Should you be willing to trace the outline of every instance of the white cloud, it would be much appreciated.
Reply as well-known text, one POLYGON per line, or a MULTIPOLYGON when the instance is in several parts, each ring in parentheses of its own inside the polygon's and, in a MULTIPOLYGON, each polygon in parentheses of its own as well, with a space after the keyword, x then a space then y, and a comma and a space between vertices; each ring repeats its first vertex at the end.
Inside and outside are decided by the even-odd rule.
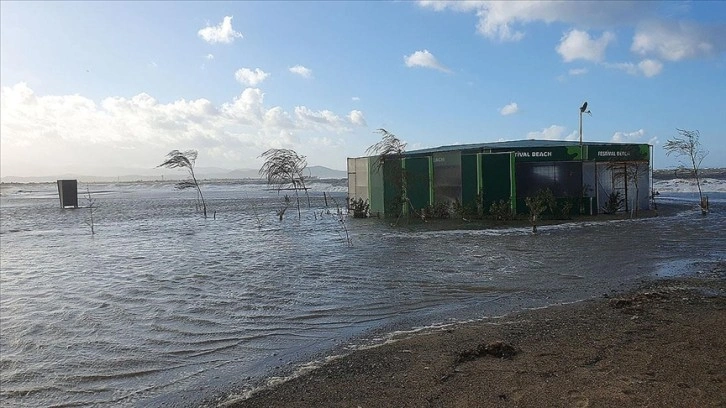
POLYGON ((207 54, 204 58, 208 60, 212 60, 214 59, 214 55, 210 53, 211 54, 207 54))
POLYGON ((243 35, 232 28, 232 16, 225 16, 220 24, 216 26, 208 26, 198 31, 198 36, 211 44, 220 43, 232 43, 237 38, 243 38, 243 35))
MULTIPOLYGON (((108 97, 97 103, 81 95, 37 96, 27 84, 20 83, 11 87, 3 87, 0 98, 2 147, 0 163, 3 175, 37 175, 42 166, 54 166, 52 171, 63 172, 62 166, 85 168, 95 163, 102 169, 115 166, 153 168, 170 149, 194 148, 200 150, 200 156, 222 167, 250 167, 261 151, 275 147, 297 148, 303 154, 311 137, 340 139, 354 131, 354 127, 365 126, 364 113, 356 110, 340 116, 329 110, 313 110, 304 106, 297 106, 292 114, 277 106, 265 106, 263 92, 256 88, 247 88, 231 101, 216 105, 207 99, 179 100, 163 103, 144 92, 132 97, 108 97)), ((325 161, 330 154, 322 154, 316 160, 325 161)))
POLYGON ((574 76, 584 75, 588 73, 588 69, 586 68, 578 68, 576 69, 571 69, 568 71, 569 75, 574 76))
POLYGON ((366 121, 363 113, 359 110, 354 110, 349 113, 348 117, 350 122, 354 125, 361 126, 367 126, 366 121))
POLYGON ((407 67, 421 67, 435 69, 440 71, 449 73, 451 71, 437 61, 436 57, 427 50, 423 50, 421 51, 417 51, 410 55, 404 56, 404 60, 407 67))
MULTIPOLYGON (((615 132, 612 137, 610 141, 617 143, 642 143, 646 136, 644 129, 640 129, 632 132, 615 132)), ((648 138, 647 143, 654 146, 659 144, 659 139, 655 136, 648 138)))
POLYGON ((619 143, 630 143, 637 142, 641 140, 645 134, 644 129, 640 129, 632 132, 615 132, 612 137, 612 142, 619 143))
POLYGON ((355 102, 360 101, 360 98, 356 96, 354 96, 350 99, 355 102))
POLYGON ((567 129, 563 126, 557 125, 552 125, 549 127, 545 128, 540 131, 533 131, 527 133, 527 139, 548 140, 563 140, 574 141, 579 140, 579 135, 576 130, 568 134, 565 133, 567 129))
POLYGON ((254 71, 248 68, 240 68, 235 73, 235 77, 237 81, 244 85, 249 86, 256 86, 260 83, 264 81, 270 74, 265 72, 258 68, 257 67, 254 71))
POLYGON ((304 78, 311 78, 312 76, 312 70, 301 65, 297 65, 288 69, 290 72, 299 75, 304 78))
POLYGON ((663 68, 663 64, 656 60, 647 59, 642 61, 637 64, 631 62, 611 63, 604 63, 605 66, 623 71, 631 75, 643 75, 646 77, 651 77, 659 74, 663 68))
POLYGON ((685 22, 673 22, 649 21, 639 25, 634 36, 631 51, 642 56, 654 56, 669 61, 674 61, 711 55, 726 49, 726 44, 723 40, 726 30, 723 25, 714 29, 685 22))
POLYGON ((518 112, 518 107, 517 103, 513 102, 506 105, 499 110, 500 114, 503 116, 510 115, 515 113, 518 112))
POLYGON ((608 67, 620 70, 625 72, 631 75, 637 75, 639 72, 636 65, 634 63, 630 62, 622 62, 618 63, 606 63, 605 65, 608 67))
POLYGON ((342 118, 330 110, 314 111, 304 106, 298 106, 293 110, 298 123, 302 125, 302 127, 310 129, 334 131, 334 132, 349 131, 348 124, 345 119, 342 118))
POLYGON ((419 5, 438 11, 449 9, 461 12, 473 13, 478 17, 477 30, 481 35, 494 40, 503 41, 519 41, 526 35, 521 26, 535 22, 576 24, 580 27, 604 27, 615 24, 625 24, 634 22, 644 16, 651 15, 657 11, 658 5, 650 2, 634 2, 622 1, 614 2, 562 1, 558 2, 552 1, 420 1, 419 5))
POLYGON ((615 38, 614 34, 605 31, 599 39, 591 38, 587 32, 574 29, 563 35, 561 39, 560 44, 555 48, 562 57, 565 62, 569 62, 580 59, 596 62, 601 62, 604 58, 605 52, 607 47, 615 38))
POLYGON ((656 60, 647 59, 642 61, 637 65, 639 69, 643 74, 643 75, 647 77, 651 77, 657 75, 662 71, 663 65, 662 63, 656 60))

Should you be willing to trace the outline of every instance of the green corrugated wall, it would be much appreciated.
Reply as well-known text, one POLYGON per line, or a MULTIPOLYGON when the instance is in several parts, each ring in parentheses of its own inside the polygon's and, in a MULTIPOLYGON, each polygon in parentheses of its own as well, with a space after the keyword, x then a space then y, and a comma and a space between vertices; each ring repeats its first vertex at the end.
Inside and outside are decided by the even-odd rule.
POLYGON ((479 189, 479 179, 478 174, 479 174, 477 162, 477 155, 474 154, 470 155, 461 155, 462 199, 462 206, 476 209, 476 202, 479 189))
POLYGON ((413 208, 417 212, 431 204, 430 201, 432 193, 431 188, 431 157, 420 157, 418 158, 409 158, 405 159, 406 182, 407 186, 407 194, 413 208))
POLYGON ((384 213, 386 217, 396 217, 401 213, 402 177, 403 171, 402 166, 403 164, 401 159, 387 159, 383 167, 383 191, 384 213))
POLYGON ((375 158, 369 158, 368 161, 369 168, 368 175, 369 179, 368 181, 370 201, 370 213, 373 215, 385 215, 384 189, 383 174, 375 165, 375 158))

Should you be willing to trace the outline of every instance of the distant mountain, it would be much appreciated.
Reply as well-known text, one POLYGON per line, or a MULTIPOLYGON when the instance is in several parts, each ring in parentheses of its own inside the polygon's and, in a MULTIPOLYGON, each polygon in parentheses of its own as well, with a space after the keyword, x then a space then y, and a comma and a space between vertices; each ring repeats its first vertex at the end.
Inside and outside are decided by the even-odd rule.
POLYGON ((347 179, 347 171, 336 170, 321 166, 309 166, 308 168, 311 176, 323 179, 347 179))
MULTIPOLYGON (((84 182, 121 182, 138 181, 181 180, 188 178, 187 173, 181 170, 156 169, 124 169, 122 175, 112 176, 107 171, 105 175, 83 175, 70 173, 36 177, 14 176, 3 176, 0 181, 4 183, 23 183, 52 182, 62 179, 74 179, 84 182)), ((255 169, 239 169, 233 170, 211 167, 201 167, 194 170, 198 179, 260 179, 259 170, 255 169)), ((336 170, 321 166, 309 166, 307 176, 325 179, 344 179, 348 176, 346 171, 336 170)))
MULTIPOLYGON (((653 179, 660 180, 685 179, 692 178, 693 174, 692 170, 685 168, 677 168, 673 169, 661 169, 653 171, 653 179)), ((722 180, 726 180, 726 168, 703 168, 699 170, 699 178, 709 178, 722 180)))

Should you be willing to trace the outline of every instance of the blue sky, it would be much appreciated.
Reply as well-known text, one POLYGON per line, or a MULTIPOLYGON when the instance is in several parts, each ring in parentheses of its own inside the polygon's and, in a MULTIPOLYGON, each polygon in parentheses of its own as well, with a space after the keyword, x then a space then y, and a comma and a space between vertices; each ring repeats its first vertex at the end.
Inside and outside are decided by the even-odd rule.
POLYGON ((259 154, 270 148, 290 148, 307 157, 309 164, 345 169, 345 158, 365 155, 366 148, 381 139, 375 130, 384 127, 408 143, 408 150, 454 144, 526 139, 577 139, 579 106, 587 100, 593 116, 584 116, 585 141, 653 143, 656 168, 675 168, 679 160, 665 155, 662 146, 680 128, 700 130, 702 144, 709 152, 703 167, 726 167, 726 40, 726 2, 198 2, 4 2, 0 3, 2 108, 0 112, 0 173, 4 176, 39 176, 66 172, 106 175, 131 169, 152 169, 172 149, 198 149, 200 167, 260 168, 259 154))

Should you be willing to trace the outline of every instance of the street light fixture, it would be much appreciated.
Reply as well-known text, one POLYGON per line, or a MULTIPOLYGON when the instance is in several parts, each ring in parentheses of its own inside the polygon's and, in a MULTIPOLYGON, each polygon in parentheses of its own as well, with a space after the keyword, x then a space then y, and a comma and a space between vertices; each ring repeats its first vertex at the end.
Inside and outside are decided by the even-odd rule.
POLYGON ((582 119, 583 113, 591 114, 590 110, 587 110, 588 104, 586 100, 579 110, 579 139, 580 145, 581 163, 581 188, 580 213, 584 214, 585 185, 584 182, 584 157, 583 136, 583 132, 582 119))
POLYGON ((587 110, 588 104, 588 102, 584 102, 584 104, 580 107, 579 122, 579 138, 581 150, 582 150, 583 142, 582 117, 583 113, 586 113, 591 115, 591 111, 587 110))

